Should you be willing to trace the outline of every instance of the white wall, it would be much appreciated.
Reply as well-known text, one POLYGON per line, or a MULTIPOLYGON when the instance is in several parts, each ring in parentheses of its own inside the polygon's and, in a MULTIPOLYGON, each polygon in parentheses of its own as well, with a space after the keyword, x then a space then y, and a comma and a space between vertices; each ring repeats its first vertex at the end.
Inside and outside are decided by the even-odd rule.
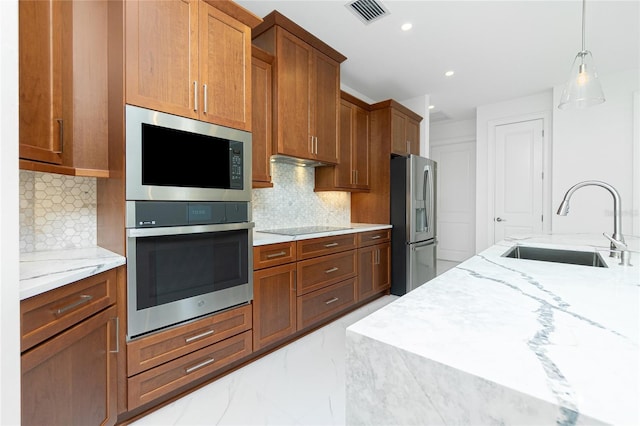
POLYGON ((14 0, 2 0, 0 4, 0 27, 2 31, 0 47, 0 229, 0 416, 0 425, 20 425, 20 378, 19 341, 19 298, 18 203, 18 22, 18 3, 14 0))
MULTIPOLYGON (((551 115, 553 94, 551 89, 540 93, 503 102, 481 106, 477 107, 477 117, 476 126, 477 130, 476 171, 476 252, 480 252, 492 244, 494 238, 489 234, 493 231, 491 213, 493 209, 491 195, 494 191, 491 187, 493 170, 491 166, 493 160, 489 158, 490 154, 489 143, 496 124, 503 124, 510 121, 522 121, 523 119, 544 118, 548 121, 551 115)), ((552 135, 547 132, 548 141, 552 143, 552 135)), ((545 123, 545 127, 549 127, 550 123, 545 123)))
POLYGON ((469 119, 467 120, 458 120, 454 121, 450 120, 442 121, 431 123, 429 139, 431 145, 452 143, 456 143, 461 141, 476 140, 476 119, 469 119))
POLYGON ((621 195, 623 211, 623 232, 628 235, 637 232, 640 220, 637 206, 640 195, 640 181, 633 187, 634 180, 640 160, 640 138, 637 132, 639 107, 634 111, 634 97, 640 89, 640 74, 638 69, 608 75, 600 75, 606 99, 605 103, 588 109, 563 111, 558 109, 557 105, 562 86, 534 95, 478 107, 477 114, 476 251, 481 251, 490 244, 490 202, 491 198, 490 177, 493 172, 490 168, 489 143, 493 126, 498 123, 521 118, 546 117, 551 127, 545 136, 551 152, 545 153, 545 160, 549 163, 551 176, 545 176, 549 189, 550 230, 555 233, 589 233, 596 234, 613 231, 613 204, 610 194, 601 188, 583 188, 572 198, 570 214, 563 218, 554 214, 567 189, 577 182, 588 179, 604 180, 617 188, 621 195))
MULTIPOLYGON (((634 194, 637 198, 640 187, 632 188, 634 151, 633 146, 633 93, 640 88, 638 69, 600 77, 606 101, 602 104, 583 110, 560 110, 554 107, 553 126, 553 164, 552 201, 554 206, 558 206, 567 190, 573 185, 584 180, 602 180, 614 186, 622 196, 622 231, 626 234, 631 234, 633 229, 632 219, 640 214, 638 211, 633 212, 634 194)), ((613 206, 612 197, 604 188, 594 187, 586 187, 579 190, 572 196, 570 213, 566 216, 552 215, 552 231, 563 233, 613 233, 613 206)), ((554 88, 554 106, 558 103, 562 87, 558 86, 554 88)))

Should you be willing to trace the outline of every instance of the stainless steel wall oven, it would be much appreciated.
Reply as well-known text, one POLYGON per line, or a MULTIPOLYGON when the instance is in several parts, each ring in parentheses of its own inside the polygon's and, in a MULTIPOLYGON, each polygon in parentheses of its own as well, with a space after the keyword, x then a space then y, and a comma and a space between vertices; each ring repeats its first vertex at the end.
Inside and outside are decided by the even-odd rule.
POLYGON ((253 260, 251 209, 251 137, 248 133, 127 105, 126 211, 127 303, 128 322, 127 339, 131 339, 238 305, 249 303, 253 296, 252 264, 253 260))

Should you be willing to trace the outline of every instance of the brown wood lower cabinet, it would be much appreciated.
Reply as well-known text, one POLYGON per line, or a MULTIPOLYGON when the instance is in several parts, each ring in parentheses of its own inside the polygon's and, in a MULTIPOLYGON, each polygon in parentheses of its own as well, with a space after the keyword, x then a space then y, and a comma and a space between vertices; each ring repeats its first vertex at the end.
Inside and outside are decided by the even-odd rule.
POLYGON ((254 272, 254 298, 253 302, 254 328, 253 333, 254 351, 286 338, 296 332, 296 263, 290 263, 284 265, 262 269, 254 272))
POLYGON ((357 277, 349 279, 316 291, 306 294, 297 298, 297 324, 298 330, 314 325, 325 319, 346 309, 356 303, 356 285, 357 277))
POLYGON ((192 382, 211 374, 224 367, 251 354, 252 350, 252 305, 245 305, 186 324, 180 327, 173 328, 131 341, 127 344, 128 358, 128 398, 127 407, 131 410, 165 396, 183 387, 187 387, 192 382))
POLYGON ((117 380, 116 369, 118 345, 116 335, 116 307, 112 306, 21 355, 21 382, 22 398, 21 425, 112 425, 116 423, 117 415, 117 380))
POLYGON ((118 357, 124 357, 124 348, 120 346, 117 289, 125 284, 119 278, 124 276, 121 266, 41 294, 20 301, 21 337, 21 412, 23 425, 85 425, 92 424, 113 425, 117 422, 118 382, 118 357))
POLYGON ((252 354, 252 334, 250 330, 242 333, 196 351, 129 378, 128 383, 128 406, 130 410, 161 397, 168 393, 216 371, 223 367, 252 354))
POLYGON ((391 284, 390 265, 391 246, 389 242, 358 249, 358 277, 359 281, 358 292, 358 301, 364 300, 376 294, 389 289, 391 284))

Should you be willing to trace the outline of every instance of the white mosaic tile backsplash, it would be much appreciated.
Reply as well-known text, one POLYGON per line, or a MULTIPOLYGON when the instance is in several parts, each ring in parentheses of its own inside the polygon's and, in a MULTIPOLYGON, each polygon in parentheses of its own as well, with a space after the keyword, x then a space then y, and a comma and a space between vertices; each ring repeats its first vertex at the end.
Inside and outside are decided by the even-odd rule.
POLYGON ((271 163, 274 188, 253 189, 252 204, 255 230, 305 226, 325 225, 336 226, 348 226, 350 222, 350 194, 346 192, 314 192, 314 180, 315 172, 313 168, 303 167, 280 163, 271 163))
POLYGON ((20 252, 28 252, 96 246, 96 179, 35 172, 20 170, 20 252))
MULTIPOLYGON (((96 246, 96 231, 96 179, 35 172, 20 170, 20 252, 28 252, 96 246)), ((255 230, 314 225, 348 226, 350 222, 350 194, 345 192, 314 192, 314 169, 278 163, 274 163, 272 167, 273 188, 253 189, 253 219, 256 225, 255 230)))

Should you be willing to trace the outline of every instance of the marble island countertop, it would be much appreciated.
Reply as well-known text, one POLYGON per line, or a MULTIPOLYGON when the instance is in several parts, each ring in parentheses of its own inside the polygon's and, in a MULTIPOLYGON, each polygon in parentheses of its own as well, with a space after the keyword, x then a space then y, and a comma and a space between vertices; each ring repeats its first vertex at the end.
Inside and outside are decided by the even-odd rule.
POLYGON ((99 273, 125 264, 125 257, 99 247, 91 247, 77 249, 46 251, 27 253, 20 253, 20 301, 99 273))
POLYGON ((608 257, 608 243, 602 236, 572 235, 554 235, 507 240, 495 245, 347 328, 347 424, 562 424, 601 424, 640 425, 640 251, 640 239, 628 237, 632 266, 620 266, 617 259, 608 257), (516 244, 530 246, 599 252, 608 267, 603 268, 507 258, 501 256, 516 244))

